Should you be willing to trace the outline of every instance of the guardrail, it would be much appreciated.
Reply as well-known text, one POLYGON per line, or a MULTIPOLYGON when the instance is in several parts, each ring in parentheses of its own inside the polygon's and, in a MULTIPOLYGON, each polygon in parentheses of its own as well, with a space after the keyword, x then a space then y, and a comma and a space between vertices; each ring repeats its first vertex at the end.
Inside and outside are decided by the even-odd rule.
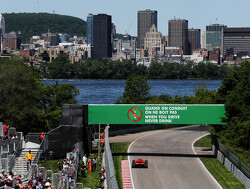
MULTIPOLYGON (((250 181, 248 177, 238 168, 237 167, 237 166, 228 159, 225 154, 221 151, 220 151, 222 148, 224 152, 226 148, 224 145, 223 147, 221 143, 219 143, 220 146, 218 151, 216 152, 215 149, 216 149, 214 145, 212 145, 212 149, 215 155, 217 153, 217 157, 219 161, 239 179, 247 188, 250 188, 250 181)), ((237 157, 236 155, 233 156, 237 157)))
POLYGON ((110 148, 109 139, 109 127, 108 125, 105 129, 105 144, 104 148, 105 156, 105 169, 106 173, 107 185, 108 189, 118 189, 118 186, 117 181, 115 175, 114 163, 113 162, 112 153, 110 148))
POLYGON ((241 159, 230 150, 221 143, 219 141, 219 149, 224 155, 225 156, 236 166, 249 178, 250 178, 250 168, 242 161, 241 160, 241 159))

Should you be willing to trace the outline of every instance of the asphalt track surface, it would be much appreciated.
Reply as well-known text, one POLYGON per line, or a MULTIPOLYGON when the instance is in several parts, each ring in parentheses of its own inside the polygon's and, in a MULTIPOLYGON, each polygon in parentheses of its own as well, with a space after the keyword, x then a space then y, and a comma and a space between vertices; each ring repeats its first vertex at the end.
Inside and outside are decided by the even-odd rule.
POLYGON ((136 134, 117 137, 112 137, 109 142, 125 142, 126 140, 132 142, 128 150, 130 164, 134 160, 141 158, 148 161, 148 168, 132 168, 131 171, 133 183, 135 189, 208 189, 221 188, 219 184, 215 180, 208 172, 203 165, 196 154, 194 152, 192 147, 195 140, 207 134, 208 132, 198 125, 197 127, 190 127, 167 130, 161 130, 136 134))

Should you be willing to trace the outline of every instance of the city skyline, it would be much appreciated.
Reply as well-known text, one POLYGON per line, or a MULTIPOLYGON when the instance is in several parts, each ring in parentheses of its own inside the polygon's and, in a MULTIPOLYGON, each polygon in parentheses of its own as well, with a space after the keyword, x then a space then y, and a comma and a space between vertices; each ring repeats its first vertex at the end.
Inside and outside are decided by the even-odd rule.
POLYGON ((80 18, 86 21, 89 13, 98 14, 104 13, 112 16, 113 22, 116 26, 117 33, 125 34, 127 32, 133 36, 137 36, 137 14, 139 10, 144 10, 149 9, 158 11, 158 30, 164 35, 168 35, 168 20, 175 19, 185 19, 189 21, 189 28, 200 29, 204 31, 206 26, 212 24, 224 24, 230 27, 250 27, 249 19, 245 16, 249 6, 250 6, 250 1, 246 0, 239 0, 236 5, 232 0, 222 0, 220 1, 212 0, 207 3, 202 4, 197 0, 185 1, 183 0, 179 1, 178 5, 174 2, 157 1, 157 3, 152 3, 152 1, 146 0, 143 3, 129 0, 121 3, 113 0, 109 0, 109 3, 103 1, 93 0, 89 2, 85 1, 75 0, 71 6, 65 1, 61 1, 35 0, 37 1, 29 0, 25 0, 25 2, 15 1, 5 1, 1 4, 0 13, 4 13, 35 12, 43 12, 59 14, 72 16, 80 18))

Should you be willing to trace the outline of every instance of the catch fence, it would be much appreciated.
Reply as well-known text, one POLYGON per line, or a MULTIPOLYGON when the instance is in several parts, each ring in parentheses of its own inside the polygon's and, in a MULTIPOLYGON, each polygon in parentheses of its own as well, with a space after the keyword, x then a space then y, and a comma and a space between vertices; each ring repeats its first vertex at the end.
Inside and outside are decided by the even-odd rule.
POLYGON ((105 129, 105 145, 104 149, 105 167, 107 183, 107 188, 110 189, 118 189, 118 186, 117 181, 115 175, 114 163, 113 162, 112 153, 110 148, 109 139, 109 127, 108 125, 105 129))

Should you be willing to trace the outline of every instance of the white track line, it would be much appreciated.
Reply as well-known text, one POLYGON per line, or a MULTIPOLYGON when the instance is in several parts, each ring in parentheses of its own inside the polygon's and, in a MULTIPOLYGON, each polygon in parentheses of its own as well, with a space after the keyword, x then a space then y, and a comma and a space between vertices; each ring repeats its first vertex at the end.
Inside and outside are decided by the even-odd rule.
MULTIPOLYGON (((223 189, 219 183, 217 181, 206 168, 205 166, 200 159, 201 158, 197 158, 199 159, 199 161, 203 167, 215 182, 216 182, 219 187, 219 188, 223 189)), ((201 138, 210 134, 209 132, 208 134, 206 134, 202 136, 201 136, 194 140, 192 144, 192 148, 193 152, 197 155, 197 154, 194 149, 194 143, 201 138)))

